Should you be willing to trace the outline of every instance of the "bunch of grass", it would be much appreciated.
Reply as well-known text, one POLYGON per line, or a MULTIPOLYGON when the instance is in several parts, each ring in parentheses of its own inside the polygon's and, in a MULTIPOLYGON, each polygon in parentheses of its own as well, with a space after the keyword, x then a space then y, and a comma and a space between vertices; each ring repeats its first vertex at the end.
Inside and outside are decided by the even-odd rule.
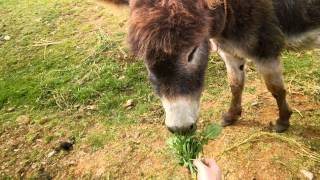
POLYGON ((201 132, 183 135, 175 134, 169 139, 167 143, 168 145, 172 150, 176 156, 178 160, 180 165, 188 168, 192 176, 195 177, 195 176, 197 172, 196 168, 193 164, 193 160, 197 158, 199 158, 200 153, 203 151, 203 146, 207 144, 209 140, 212 140, 218 137, 221 132, 222 128, 218 125, 217 124, 213 124, 208 126, 207 127, 203 132, 201 132))

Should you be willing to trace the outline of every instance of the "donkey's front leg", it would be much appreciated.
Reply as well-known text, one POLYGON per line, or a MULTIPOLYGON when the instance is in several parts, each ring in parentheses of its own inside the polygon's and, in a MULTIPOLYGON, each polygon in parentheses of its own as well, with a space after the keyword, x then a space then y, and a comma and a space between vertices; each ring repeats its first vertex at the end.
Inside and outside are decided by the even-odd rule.
POLYGON ((232 98, 230 107, 228 111, 229 112, 224 113, 223 115, 223 119, 222 126, 226 126, 231 125, 237 121, 240 118, 242 110, 241 104, 242 98, 242 94, 244 86, 245 78, 245 73, 244 68, 245 64, 245 60, 243 59, 232 55, 219 49, 218 53, 221 56, 225 63, 227 68, 228 77, 231 89, 232 94, 232 98))
POLYGON ((264 60, 263 62, 259 61, 255 61, 258 69, 262 74, 265 81, 267 87, 274 97, 276 99, 279 110, 279 119, 277 120, 275 130, 279 133, 283 132, 288 129, 290 125, 289 120, 291 116, 292 112, 286 100, 286 92, 283 81, 282 70, 279 59, 274 59, 270 60, 264 60))

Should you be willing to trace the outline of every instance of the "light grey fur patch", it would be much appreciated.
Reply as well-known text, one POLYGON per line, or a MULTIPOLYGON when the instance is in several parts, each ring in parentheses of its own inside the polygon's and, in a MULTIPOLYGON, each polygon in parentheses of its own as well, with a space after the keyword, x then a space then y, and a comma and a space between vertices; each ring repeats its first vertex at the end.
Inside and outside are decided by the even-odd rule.
POLYGON ((233 85, 238 86, 243 83, 244 77, 244 72, 243 68, 241 71, 240 66, 244 66, 245 62, 245 60, 241 58, 237 57, 234 56, 227 53, 220 49, 219 48, 218 53, 225 62, 227 68, 228 76, 231 85, 233 85))
POLYGON ((275 59, 277 60, 271 60, 263 62, 259 61, 254 61, 258 70, 264 77, 267 82, 265 83, 273 84, 281 86, 285 86, 283 84, 282 72, 283 74, 283 68, 279 59, 275 59))
POLYGON ((287 48, 287 49, 294 50, 309 49, 316 48, 320 48, 320 29, 316 29, 316 30, 309 31, 305 33, 295 36, 288 37, 286 42, 287 48))
POLYGON ((173 99, 168 99, 164 97, 161 98, 161 99, 163 106, 165 110, 166 118, 165 123, 167 127, 183 128, 188 127, 196 123, 198 117, 199 109, 199 101, 194 99, 190 97, 177 97, 173 99))

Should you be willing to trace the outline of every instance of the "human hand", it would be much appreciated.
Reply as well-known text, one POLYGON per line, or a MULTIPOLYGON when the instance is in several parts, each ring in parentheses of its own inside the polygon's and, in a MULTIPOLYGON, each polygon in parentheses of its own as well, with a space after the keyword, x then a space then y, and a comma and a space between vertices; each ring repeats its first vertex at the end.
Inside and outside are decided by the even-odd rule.
POLYGON ((204 162, 198 159, 197 159, 193 161, 193 164, 197 167, 198 173, 197 178, 198 176, 198 180, 221 180, 221 173, 220 169, 216 163, 213 159, 204 160, 204 162))

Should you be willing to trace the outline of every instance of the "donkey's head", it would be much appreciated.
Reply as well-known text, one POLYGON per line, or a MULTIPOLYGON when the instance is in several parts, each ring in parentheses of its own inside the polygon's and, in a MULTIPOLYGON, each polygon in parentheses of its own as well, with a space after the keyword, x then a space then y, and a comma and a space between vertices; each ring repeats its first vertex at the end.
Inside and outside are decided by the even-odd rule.
POLYGON ((129 37, 129 43, 133 52, 137 55, 144 58, 149 74, 149 78, 161 100, 166 114, 165 124, 171 132, 186 132, 194 129, 199 110, 199 102, 202 90, 208 58, 209 44, 209 27, 208 20, 209 16, 206 8, 206 4, 201 0, 134 0, 130 2, 131 10, 129 37))

